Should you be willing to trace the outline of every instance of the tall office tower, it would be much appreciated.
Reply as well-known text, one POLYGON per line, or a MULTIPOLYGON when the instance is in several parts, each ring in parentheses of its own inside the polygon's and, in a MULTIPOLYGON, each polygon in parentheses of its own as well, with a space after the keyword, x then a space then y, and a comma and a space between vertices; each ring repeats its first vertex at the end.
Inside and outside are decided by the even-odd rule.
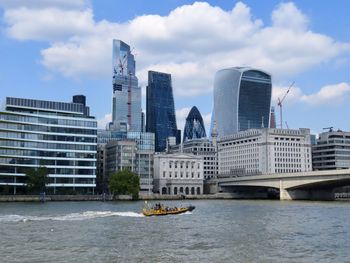
POLYGON ((112 115, 112 125, 110 125, 110 129, 117 131, 141 131, 141 89, 138 85, 138 80, 135 74, 135 62, 134 55, 131 53, 130 46, 120 40, 113 40, 113 92, 112 115))
POLYGON ((271 76, 263 71, 249 68, 236 67, 221 70, 216 73, 214 83, 214 111, 218 134, 219 138, 249 129, 258 128, 269 128, 270 108, 272 87, 271 80, 271 76))
POLYGON ((27 170, 31 168, 35 169, 44 165, 48 170, 49 183, 47 193, 63 194, 74 191, 81 194, 94 193, 96 173, 96 156, 97 122, 95 117, 89 115, 89 107, 85 106, 85 96, 80 95, 74 97, 72 103, 6 97, 5 107, 0 110, 0 192, 6 192, 16 194, 20 194, 25 192, 27 170))
POLYGON ((174 137, 179 138, 176 122, 173 94, 172 88, 171 75, 169 74, 158 72, 152 71, 148 71, 148 83, 146 95, 146 132, 151 132, 155 134, 155 151, 158 152, 164 151, 166 148, 166 141, 168 137, 174 137))
POLYGON ((271 107, 270 122, 270 128, 276 128, 276 121, 275 108, 273 107, 271 107))
POLYGON ((205 128, 202 117, 199 111, 196 106, 193 106, 188 115, 186 119, 186 121, 184 131, 183 142, 185 142, 189 140, 202 138, 207 136, 206 135, 205 128))

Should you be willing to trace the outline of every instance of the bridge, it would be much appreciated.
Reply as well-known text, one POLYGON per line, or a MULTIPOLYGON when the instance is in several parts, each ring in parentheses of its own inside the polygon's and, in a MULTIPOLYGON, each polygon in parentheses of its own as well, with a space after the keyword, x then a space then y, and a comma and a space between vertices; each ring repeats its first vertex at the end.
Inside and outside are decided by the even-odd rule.
POLYGON ((336 170, 318 171, 295 173, 273 174, 249 176, 218 178, 218 188, 225 192, 229 192, 235 189, 240 189, 241 193, 246 189, 259 189, 263 188, 268 189, 275 189, 277 193, 279 190, 279 196, 280 200, 304 200, 309 199, 334 200, 335 194, 335 190, 340 187, 350 185, 350 169, 345 169, 341 170, 336 170))

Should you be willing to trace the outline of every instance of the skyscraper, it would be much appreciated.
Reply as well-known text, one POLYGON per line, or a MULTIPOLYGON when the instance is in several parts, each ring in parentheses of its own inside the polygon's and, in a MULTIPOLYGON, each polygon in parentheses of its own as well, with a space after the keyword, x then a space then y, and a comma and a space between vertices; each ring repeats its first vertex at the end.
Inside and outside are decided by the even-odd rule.
POLYGON ((155 135, 155 151, 158 152, 164 151, 166 147, 166 139, 169 137, 178 137, 177 130, 175 111, 172 87, 171 76, 170 74, 162 73, 161 72, 149 71, 148 74, 148 83, 146 97, 146 132, 153 132, 155 135))
POLYGON ((255 128, 265 128, 269 127, 271 96, 272 89, 271 76, 267 73, 257 69, 238 67, 234 67, 221 70, 216 73, 214 83, 214 111, 218 134, 221 137, 237 133, 237 132, 255 128))
POLYGON ((206 137, 205 127, 203 121, 202 117, 199 111, 196 106, 193 106, 188 115, 186 119, 186 121, 184 131, 183 142, 185 142, 188 140, 197 139, 201 138, 206 137))
POLYGON ((117 131, 141 131, 141 89, 138 85, 138 80, 135 74, 135 62, 134 55, 131 53, 130 46, 120 40, 113 40, 113 92, 112 115, 112 125, 110 125, 110 129, 117 131))

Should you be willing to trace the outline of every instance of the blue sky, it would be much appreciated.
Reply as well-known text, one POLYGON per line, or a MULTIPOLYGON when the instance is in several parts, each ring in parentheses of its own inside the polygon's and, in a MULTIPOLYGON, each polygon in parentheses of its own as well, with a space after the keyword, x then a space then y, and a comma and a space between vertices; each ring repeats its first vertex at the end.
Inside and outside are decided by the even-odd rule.
POLYGON ((135 48, 138 78, 144 94, 147 80, 147 70, 157 70, 172 73, 178 124, 179 128, 183 130, 184 120, 192 105, 198 106, 208 127, 212 106, 212 86, 215 73, 218 69, 234 66, 251 66, 270 72, 273 78, 273 96, 272 105, 276 105, 277 99, 283 95, 290 83, 296 82, 284 102, 283 117, 290 128, 310 127, 313 133, 321 132, 324 126, 350 131, 350 124, 348 120, 350 92, 350 21, 347 17, 350 4, 347 0, 323 1, 302 0, 298 1, 261 1, 257 0, 237 1, 224 0, 201 2, 173 0, 131 0, 127 1, 117 0, 0 0, 0 55, 0 87, 1 100, 8 96, 64 101, 70 101, 73 94, 86 94, 92 114, 96 116, 101 126, 110 120, 112 87, 111 83, 112 75, 112 38, 121 39, 135 48))

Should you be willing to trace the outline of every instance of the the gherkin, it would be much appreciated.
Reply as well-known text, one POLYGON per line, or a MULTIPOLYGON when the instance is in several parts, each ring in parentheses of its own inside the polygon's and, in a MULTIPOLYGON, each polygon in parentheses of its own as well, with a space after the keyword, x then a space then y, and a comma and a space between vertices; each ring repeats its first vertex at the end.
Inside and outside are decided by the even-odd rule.
POLYGON ((186 119, 186 121, 184 129, 184 133, 183 142, 190 140, 195 139, 206 137, 206 133, 205 128, 203 121, 203 119, 199 111, 196 106, 193 106, 186 119))

